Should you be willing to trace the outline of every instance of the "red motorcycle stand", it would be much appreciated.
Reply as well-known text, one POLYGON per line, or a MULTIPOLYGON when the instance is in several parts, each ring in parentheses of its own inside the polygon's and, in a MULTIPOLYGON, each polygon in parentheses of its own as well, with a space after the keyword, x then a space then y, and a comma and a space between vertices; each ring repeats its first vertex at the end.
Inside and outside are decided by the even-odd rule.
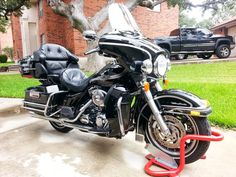
MULTIPOLYGON (((148 174, 148 175, 156 177, 162 177, 166 176, 171 177, 179 177, 179 174, 183 171, 185 164, 185 142, 188 140, 193 140, 210 141, 214 141, 214 142, 218 141, 222 141, 224 138, 224 136, 218 132, 212 131, 212 135, 211 136, 199 135, 187 135, 182 138, 180 144, 180 162, 179 167, 176 163, 173 158, 169 156, 161 151, 155 150, 157 151, 156 156, 154 156, 150 154, 145 157, 150 161, 145 165, 144 171, 148 174), (157 170, 151 170, 151 167, 154 165, 162 168, 166 170, 159 171, 157 170)), ((152 151, 152 148, 150 148, 151 150, 149 151, 152 151)), ((149 148, 148 145, 147 148, 149 148)))

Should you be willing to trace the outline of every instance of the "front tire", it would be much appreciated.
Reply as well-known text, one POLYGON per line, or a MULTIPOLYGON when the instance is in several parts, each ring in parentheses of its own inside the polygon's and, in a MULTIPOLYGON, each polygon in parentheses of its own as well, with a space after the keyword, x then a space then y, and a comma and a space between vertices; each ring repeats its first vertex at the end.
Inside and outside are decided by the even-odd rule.
POLYGON ((49 121, 53 128, 59 132, 63 133, 67 133, 71 131, 72 130, 74 129, 72 128, 70 128, 63 125, 62 124, 51 121, 49 121))
POLYGON ((231 49, 230 49, 229 45, 220 45, 216 50, 216 54, 218 58, 228 58, 229 57, 231 53, 231 49))
MULTIPOLYGON (((196 118, 189 116, 181 116, 165 115, 163 116, 165 120, 168 127, 173 135, 172 139, 166 139, 161 133, 157 123, 154 119, 152 114, 146 124, 145 131, 145 138, 147 143, 150 143, 160 150, 173 157, 179 163, 179 149, 180 141, 183 136, 188 134, 209 135, 211 134, 210 127, 207 118, 196 118)), ((185 160, 186 164, 194 162, 198 160, 205 154, 208 149, 210 142, 204 141, 190 140, 186 142, 185 155, 185 160)))

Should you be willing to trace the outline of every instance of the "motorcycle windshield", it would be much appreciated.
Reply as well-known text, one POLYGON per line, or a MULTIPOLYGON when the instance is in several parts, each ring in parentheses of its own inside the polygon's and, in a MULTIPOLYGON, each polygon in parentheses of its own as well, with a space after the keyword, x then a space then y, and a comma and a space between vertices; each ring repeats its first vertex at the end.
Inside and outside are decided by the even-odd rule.
POLYGON ((140 36, 141 34, 141 33, 135 20, 132 15, 128 9, 125 5, 121 4, 113 3, 115 4, 110 5, 109 8, 109 20, 111 27, 113 31, 128 31, 138 33, 140 36))

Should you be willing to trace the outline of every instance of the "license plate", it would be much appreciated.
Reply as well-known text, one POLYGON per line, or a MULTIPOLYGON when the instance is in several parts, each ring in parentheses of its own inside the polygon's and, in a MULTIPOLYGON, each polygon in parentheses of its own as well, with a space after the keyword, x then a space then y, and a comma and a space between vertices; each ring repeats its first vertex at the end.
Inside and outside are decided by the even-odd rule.
POLYGON ((52 86, 48 86, 46 87, 47 93, 52 93, 60 91, 59 90, 58 85, 50 85, 52 86))
POLYGON ((33 98, 39 98, 40 97, 40 93, 35 91, 30 91, 29 96, 33 98))

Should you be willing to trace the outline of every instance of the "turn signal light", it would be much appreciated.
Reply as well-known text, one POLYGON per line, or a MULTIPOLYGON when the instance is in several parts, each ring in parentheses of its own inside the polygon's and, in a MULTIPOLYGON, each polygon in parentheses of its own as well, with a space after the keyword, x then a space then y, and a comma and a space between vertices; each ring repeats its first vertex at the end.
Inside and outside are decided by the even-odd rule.
POLYGON ((150 90, 150 84, 148 82, 144 82, 144 91, 146 92, 150 90))
POLYGON ((166 79, 162 82, 164 82, 165 87, 168 87, 169 83, 169 80, 166 79))

